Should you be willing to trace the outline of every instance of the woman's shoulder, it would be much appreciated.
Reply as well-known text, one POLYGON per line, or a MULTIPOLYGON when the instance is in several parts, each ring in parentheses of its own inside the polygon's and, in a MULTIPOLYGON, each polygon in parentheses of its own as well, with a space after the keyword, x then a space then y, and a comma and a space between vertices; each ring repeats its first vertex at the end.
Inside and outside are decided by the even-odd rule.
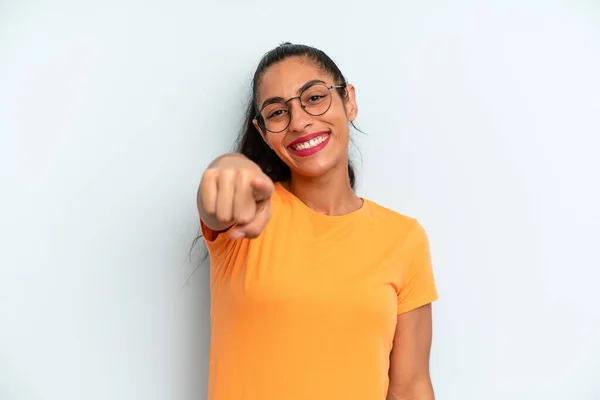
POLYGON ((284 187, 281 182, 274 182, 274 188, 271 200, 272 206, 274 203, 276 207, 283 202, 289 201, 289 197, 287 191, 284 187))
POLYGON ((369 199, 362 199, 364 200, 369 211, 369 217, 372 221, 372 222, 380 225, 385 229, 409 233, 416 230, 420 231, 424 229, 416 218, 398 211, 390 207, 369 199))

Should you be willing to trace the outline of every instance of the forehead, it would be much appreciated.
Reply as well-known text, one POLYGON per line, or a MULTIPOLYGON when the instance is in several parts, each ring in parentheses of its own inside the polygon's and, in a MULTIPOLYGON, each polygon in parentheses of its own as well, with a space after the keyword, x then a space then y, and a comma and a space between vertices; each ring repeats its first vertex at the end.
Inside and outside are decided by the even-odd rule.
POLYGON ((265 99, 271 97, 278 97, 289 98, 297 95, 297 90, 305 83, 312 80, 319 79, 327 82, 331 82, 331 77, 323 71, 315 62, 297 57, 292 57, 273 65, 266 70, 260 82, 258 90, 258 100, 259 104, 265 99))

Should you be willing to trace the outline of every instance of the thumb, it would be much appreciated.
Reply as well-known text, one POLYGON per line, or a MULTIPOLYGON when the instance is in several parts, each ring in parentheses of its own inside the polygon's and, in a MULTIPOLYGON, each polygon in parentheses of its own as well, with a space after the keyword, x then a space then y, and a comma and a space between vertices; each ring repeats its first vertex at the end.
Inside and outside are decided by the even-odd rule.
POLYGON ((251 185, 253 189, 253 196, 256 201, 263 201, 268 199, 272 196, 274 189, 274 185, 272 181, 269 177, 265 176, 258 176, 253 179, 251 185))
POLYGON ((247 224, 241 225, 234 225, 230 231, 230 238, 234 240, 242 238, 250 238, 250 239, 258 237, 264 229, 268 222, 270 218, 271 214, 270 206, 268 205, 255 215, 255 219, 247 224))

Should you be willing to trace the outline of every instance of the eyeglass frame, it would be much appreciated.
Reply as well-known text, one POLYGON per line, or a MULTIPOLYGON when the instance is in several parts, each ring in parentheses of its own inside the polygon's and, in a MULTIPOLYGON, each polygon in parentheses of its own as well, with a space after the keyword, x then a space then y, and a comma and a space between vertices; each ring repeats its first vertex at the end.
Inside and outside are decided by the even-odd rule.
POLYGON ((317 116, 324 115, 330 108, 333 101, 333 97, 331 95, 331 89, 339 89, 346 88, 348 84, 346 83, 339 85, 331 85, 329 86, 324 83, 317 82, 303 89, 298 96, 292 97, 285 101, 280 103, 287 107, 289 113, 289 117, 288 124, 282 130, 276 131, 272 131, 266 128, 266 124, 263 117, 261 116, 261 112, 268 106, 279 102, 270 103, 265 105, 260 109, 255 117, 257 121, 259 126, 263 129, 271 133, 280 133, 284 131, 288 128, 291 123, 292 116, 291 114, 292 108, 287 104, 291 101, 295 99, 299 99, 301 107, 306 113, 312 116, 317 116), (302 102, 301 95, 307 90, 317 85, 324 86, 329 90, 330 96, 330 102, 326 110, 319 114, 312 114, 307 111, 305 106, 302 102))

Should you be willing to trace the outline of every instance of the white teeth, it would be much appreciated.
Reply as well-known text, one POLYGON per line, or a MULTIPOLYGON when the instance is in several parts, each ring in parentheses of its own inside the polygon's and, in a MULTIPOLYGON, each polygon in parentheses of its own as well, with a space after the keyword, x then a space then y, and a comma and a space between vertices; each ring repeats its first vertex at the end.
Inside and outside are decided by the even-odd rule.
POLYGON ((327 137, 327 134, 320 136, 312 139, 306 142, 303 142, 292 146, 293 149, 298 150, 303 150, 311 148, 316 146, 323 142, 327 137))

